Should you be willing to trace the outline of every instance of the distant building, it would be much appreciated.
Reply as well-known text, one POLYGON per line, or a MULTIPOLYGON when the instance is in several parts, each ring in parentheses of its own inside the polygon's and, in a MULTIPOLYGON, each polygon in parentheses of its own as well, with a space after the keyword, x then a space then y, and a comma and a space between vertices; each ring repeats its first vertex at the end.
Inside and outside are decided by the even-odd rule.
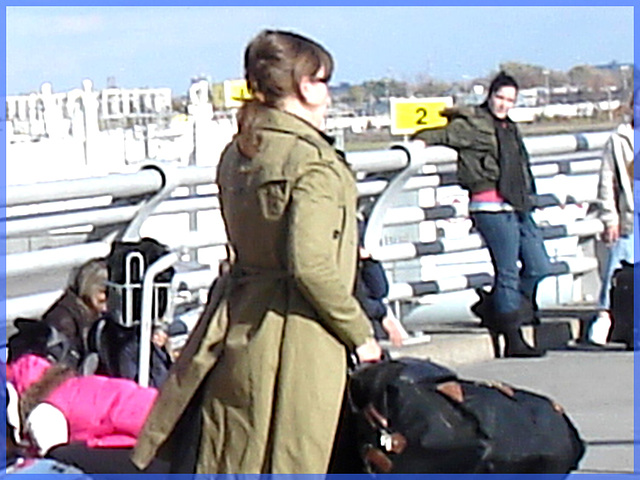
POLYGON ((595 65, 594 67, 601 70, 605 70, 615 72, 623 71, 626 70, 633 71, 634 67, 634 63, 620 63, 614 60, 606 64, 599 65, 595 65))

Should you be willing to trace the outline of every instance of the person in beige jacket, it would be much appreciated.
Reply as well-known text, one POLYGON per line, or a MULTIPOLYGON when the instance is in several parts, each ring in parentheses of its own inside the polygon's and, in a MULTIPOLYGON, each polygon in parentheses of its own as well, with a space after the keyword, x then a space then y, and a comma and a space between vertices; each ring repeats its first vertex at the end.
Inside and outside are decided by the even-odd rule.
MULTIPOLYGON (((618 126, 605 145, 600 172, 598 188, 598 197, 602 207, 600 216, 605 228, 601 238, 608 247, 608 254, 603 272, 601 288, 598 303, 599 310, 588 331, 588 338, 590 342, 601 345, 606 343, 611 324, 610 309, 610 292, 613 275, 616 269, 620 267, 622 261, 634 263, 634 209, 633 186, 634 140, 634 128, 633 113, 631 115, 631 121, 618 126)), ((630 105, 632 112, 634 104, 632 99, 630 105)))
POLYGON ((353 295, 358 243, 356 213, 357 194, 354 177, 342 154, 336 151, 322 130, 329 99, 328 83, 334 66, 330 54, 314 41, 290 32, 265 30, 252 40, 245 51, 245 75, 253 97, 238 113, 239 132, 222 154, 217 176, 222 211, 232 252, 230 272, 218 279, 205 312, 161 390, 160 396, 140 436, 132 459, 142 469, 154 455, 169 455, 185 464, 193 457, 196 473, 324 473, 328 469, 345 386, 349 351, 364 361, 379 361, 381 353, 366 315, 353 295))

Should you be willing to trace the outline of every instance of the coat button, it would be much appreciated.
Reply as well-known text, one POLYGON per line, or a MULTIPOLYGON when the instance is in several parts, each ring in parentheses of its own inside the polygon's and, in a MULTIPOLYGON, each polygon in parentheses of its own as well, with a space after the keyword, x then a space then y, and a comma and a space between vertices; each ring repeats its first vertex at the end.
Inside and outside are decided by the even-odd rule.
POLYGON ((334 240, 339 238, 340 236, 340 231, 336 230, 334 230, 332 235, 334 240))

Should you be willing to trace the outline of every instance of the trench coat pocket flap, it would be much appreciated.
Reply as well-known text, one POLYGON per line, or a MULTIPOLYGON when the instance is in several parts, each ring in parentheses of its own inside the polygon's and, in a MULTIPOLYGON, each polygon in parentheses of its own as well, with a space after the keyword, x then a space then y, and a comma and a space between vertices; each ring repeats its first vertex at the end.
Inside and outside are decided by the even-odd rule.
POLYGON ((282 217, 289 200, 290 188, 290 183, 285 179, 269 181, 260 186, 257 192, 261 210, 264 217, 270 220, 276 220, 282 217))

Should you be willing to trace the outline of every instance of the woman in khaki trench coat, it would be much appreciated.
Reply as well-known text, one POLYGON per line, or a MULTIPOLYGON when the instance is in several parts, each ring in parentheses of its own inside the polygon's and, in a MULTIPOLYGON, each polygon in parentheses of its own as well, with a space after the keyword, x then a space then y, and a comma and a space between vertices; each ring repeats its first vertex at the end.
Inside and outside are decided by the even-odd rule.
POLYGON ((221 277, 213 289, 207 309, 161 391, 160 397, 144 428, 133 457, 141 469, 158 453, 171 455, 170 447, 190 442, 197 446, 196 473, 320 473, 327 472, 345 386, 347 352, 355 352, 363 362, 380 359, 380 346, 375 342, 369 321, 353 295, 357 251, 356 190, 353 175, 345 161, 321 130, 330 99, 327 84, 333 69, 332 57, 323 47, 305 37, 282 31, 262 31, 245 50, 245 75, 253 97, 238 113, 239 132, 223 153, 218 169, 221 206, 232 254, 230 273, 221 277), (201 426, 200 439, 192 428, 175 443, 167 442, 185 410, 198 410, 195 423, 201 426))

